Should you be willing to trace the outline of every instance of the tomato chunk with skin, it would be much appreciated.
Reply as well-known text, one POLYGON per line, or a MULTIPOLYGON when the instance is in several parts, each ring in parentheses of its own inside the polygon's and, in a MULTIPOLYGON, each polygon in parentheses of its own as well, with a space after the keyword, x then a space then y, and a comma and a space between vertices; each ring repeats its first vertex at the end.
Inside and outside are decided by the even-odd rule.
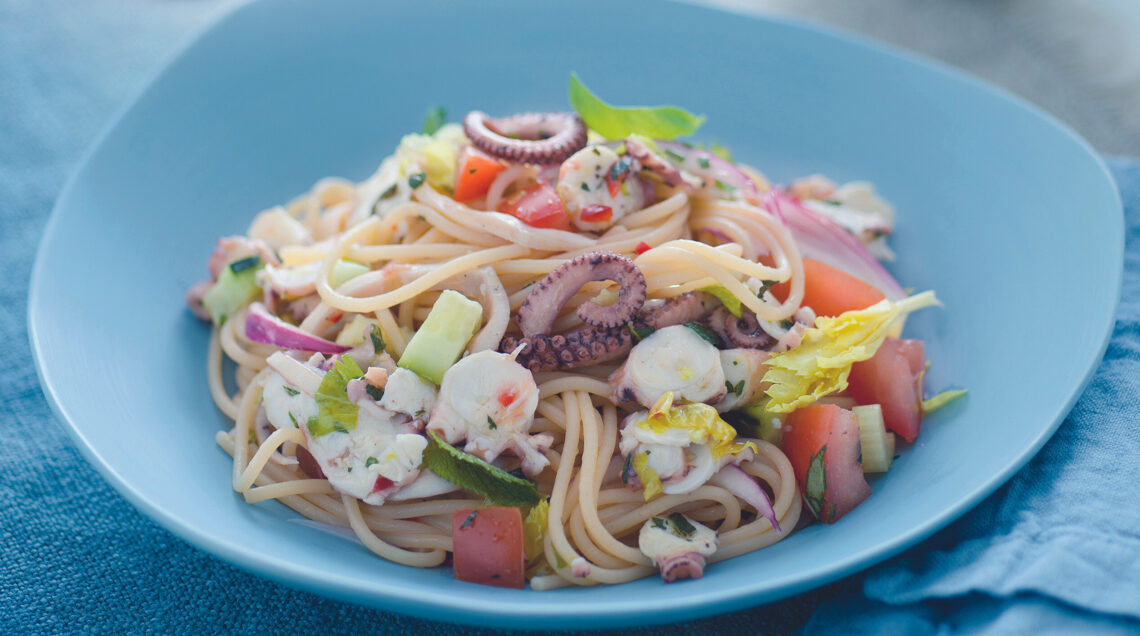
POLYGON ((860 440, 858 423, 853 412, 834 405, 814 405, 795 411, 788 416, 782 428, 781 446, 792 466, 805 503, 811 512, 823 523, 834 523, 863 502, 871 493, 860 462, 860 440))
POLYGON ((925 366, 924 343, 920 340, 887 338, 872 358, 853 364, 849 377, 847 393, 860 405, 875 404, 881 405, 884 422, 887 429, 900 435, 909 442, 913 442, 919 434, 922 416, 921 402, 923 394, 922 382, 925 366))
MULTIPOLYGON (((801 304, 812 307, 817 316, 837 316, 848 311, 865 309, 884 299, 884 295, 880 290, 841 270, 816 260, 804 257, 804 297, 801 304)), ((790 291, 790 281, 771 286, 772 291, 778 300, 785 301, 790 291)))
POLYGON ((476 199, 485 195, 494 179, 506 166, 471 146, 461 149, 457 165, 458 171, 456 185, 453 195, 454 200, 464 203, 476 199))
POLYGON ((459 580, 493 586, 523 589, 525 582, 525 559, 521 513, 517 507, 490 507, 486 508, 468 508, 457 510, 452 515, 453 559, 454 577, 459 580))
POLYGON ((543 181, 537 181, 513 194, 499 204, 497 211, 513 215, 531 227, 566 230, 570 230, 569 217, 553 185, 543 181))

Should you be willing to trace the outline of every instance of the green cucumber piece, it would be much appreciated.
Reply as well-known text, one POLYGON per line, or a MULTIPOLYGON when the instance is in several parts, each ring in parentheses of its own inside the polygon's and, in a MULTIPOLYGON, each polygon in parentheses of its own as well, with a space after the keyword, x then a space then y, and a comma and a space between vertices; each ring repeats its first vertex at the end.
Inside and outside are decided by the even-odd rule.
POLYGON ((477 302, 468 299, 455 290, 445 290, 434 304, 426 319, 408 343, 397 365, 405 368, 438 385, 442 383, 443 373, 459 359, 468 342, 482 322, 482 306, 477 302))
POLYGON ((258 297, 262 289, 256 284, 256 275, 264 266, 259 256, 253 256, 232 262, 222 270, 216 282, 202 297, 202 304, 210 315, 215 325, 220 326, 228 318, 258 297))
POLYGON ((782 440, 782 426, 785 414, 771 412, 766 409, 768 398, 765 398, 761 401, 743 408, 742 412, 754 422, 757 436, 767 442, 779 446, 782 440))
POLYGON ((344 259, 339 259, 334 265, 332 269, 329 282, 332 289, 336 289, 346 282, 360 275, 371 271, 369 267, 357 262, 344 259))

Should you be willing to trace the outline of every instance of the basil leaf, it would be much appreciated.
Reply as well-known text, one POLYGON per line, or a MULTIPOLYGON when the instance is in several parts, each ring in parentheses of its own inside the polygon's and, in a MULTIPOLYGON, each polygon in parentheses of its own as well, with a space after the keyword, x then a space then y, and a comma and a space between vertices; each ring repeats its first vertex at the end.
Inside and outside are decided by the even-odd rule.
POLYGON ((430 442, 423 454, 424 464, 440 477, 461 487, 481 495, 491 502, 501 505, 516 506, 537 503, 541 498, 534 483, 514 476, 472 455, 459 450, 442 439, 433 431, 429 431, 430 442))
POLYGON ((572 72, 569 83, 569 99, 572 106, 589 128, 609 139, 621 139, 634 133, 657 139, 672 139, 679 136, 693 134, 705 120, 705 116, 698 116, 674 106, 638 107, 617 107, 609 105, 596 96, 572 72))
POLYGON ((821 514, 823 508, 826 503, 825 495, 827 486, 826 482, 825 459, 826 443, 817 453, 811 456, 804 484, 804 499, 812 513, 818 518, 822 519, 821 514))

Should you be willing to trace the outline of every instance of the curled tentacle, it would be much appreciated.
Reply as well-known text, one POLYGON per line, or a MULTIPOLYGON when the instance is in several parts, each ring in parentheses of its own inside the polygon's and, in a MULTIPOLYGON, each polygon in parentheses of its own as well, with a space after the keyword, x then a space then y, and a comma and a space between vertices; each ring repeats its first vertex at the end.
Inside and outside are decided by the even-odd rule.
POLYGON ((605 329, 587 326, 568 333, 553 335, 537 334, 533 336, 519 338, 510 336, 503 339, 498 350, 502 352, 513 352, 521 343, 526 345, 515 360, 533 372, 574 369, 611 360, 627 353, 632 346, 632 335, 623 327, 605 329))
POLYGON ((616 280, 621 286, 618 300, 610 306, 602 306, 592 302, 582 303, 576 314, 589 326, 604 330, 622 326, 630 321, 642 306, 646 297, 646 283, 640 269, 627 257, 611 252, 591 252, 577 257, 561 265, 540 281, 530 293, 517 313, 518 323, 525 337, 548 334, 561 307, 588 281, 616 280))
POLYGON ((662 578, 667 583, 686 578, 701 578, 703 574, 703 569, 707 561, 706 557, 698 552, 693 551, 660 559, 659 565, 662 578))
POLYGON ((713 310, 719 302, 714 296, 705 292, 695 291, 662 301, 651 301, 646 303, 641 313, 635 321, 640 326, 659 328, 701 320, 713 310))
POLYGON ((527 113, 499 119, 492 119, 481 111, 471 111, 464 119, 464 131, 474 146, 493 156, 519 163, 546 164, 558 164, 586 145, 587 133, 585 125, 575 113, 527 113))
POLYGON ((709 327, 716 331, 721 338, 735 347, 768 350, 777 342, 774 338, 761 328, 755 314, 745 309, 739 318, 732 315, 727 308, 722 306, 712 313, 708 320, 709 327))

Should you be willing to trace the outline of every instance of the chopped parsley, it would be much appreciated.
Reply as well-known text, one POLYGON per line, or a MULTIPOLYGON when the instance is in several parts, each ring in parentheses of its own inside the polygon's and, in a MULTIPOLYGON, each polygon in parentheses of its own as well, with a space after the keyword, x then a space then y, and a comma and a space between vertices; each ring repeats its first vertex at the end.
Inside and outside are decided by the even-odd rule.
POLYGON ((365 389, 367 393, 373 400, 378 402, 382 399, 384 394, 384 390, 380 388, 370 384, 366 384, 365 389))
POLYGON ((696 528, 690 523, 686 517, 679 513, 671 513, 668 518, 676 530, 682 537, 687 538, 692 536, 696 532, 696 528))
POLYGON ((478 510, 473 510, 459 527, 460 531, 461 530, 473 525, 476 519, 477 514, 478 510))
POLYGON ((375 457, 370 456, 366 458, 365 465, 366 468, 370 467, 375 464, 379 462, 378 461, 375 457))
POLYGON ((580 188, 584 191, 588 192, 590 191, 589 187, 587 183, 584 182, 580 184, 580 188))
POLYGON ((678 162, 685 162, 686 157, 670 149, 665 149, 664 154, 671 159, 678 162))
MULTIPOLYGON (((732 394, 738 397, 742 395, 746 380, 742 379, 734 385, 730 382, 726 380, 725 385, 728 393, 732 394)), ((736 364, 736 361, 733 362, 736 364)))
POLYGON ((487 417, 487 421, 488 427, 492 430, 497 430, 497 425, 492 418, 488 415, 487 417))
POLYGON ((737 188, 718 179, 715 182, 716 187, 721 190, 729 193, 736 192, 737 188))
POLYGON ((299 395, 300 391, 288 385, 284 385, 283 388, 289 396, 294 396, 299 395))
POLYGON ((705 157, 698 157, 698 165, 703 169, 708 169, 710 166, 709 158, 705 157))
POLYGON ((688 322, 683 325, 690 329, 703 339, 715 346, 720 346, 723 344, 721 339, 717 333, 705 325, 695 322, 688 322))
POLYGON ((413 190, 419 187, 426 181, 426 173, 421 172, 410 175, 408 178, 408 184, 413 190))
POLYGON ((295 428, 299 428, 299 424, 296 418, 290 410, 289 412, 287 412, 290 419, 295 428))
POLYGON ((374 348, 374 351, 377 355, 381 353, 385 350, 386 346, 382 333, 378 325, 373 324, 369 335, 374 348))

